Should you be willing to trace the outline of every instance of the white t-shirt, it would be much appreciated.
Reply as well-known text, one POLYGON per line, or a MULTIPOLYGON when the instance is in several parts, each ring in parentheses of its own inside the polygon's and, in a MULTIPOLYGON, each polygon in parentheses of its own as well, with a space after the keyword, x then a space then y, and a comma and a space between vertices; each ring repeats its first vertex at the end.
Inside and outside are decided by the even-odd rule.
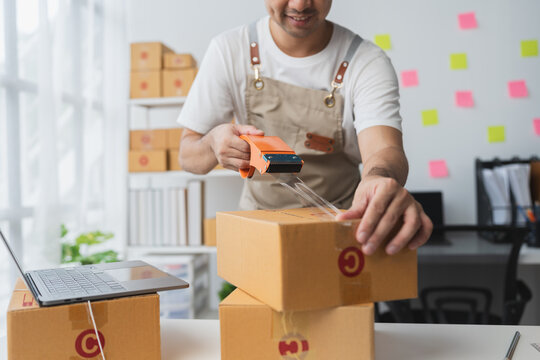
MULTIPOLYGON (((217 125, 230 122, 234 115, 237 123, 246 124, 245 92, 248 75, 253 73, 250 62, 248 24, 219 35, 212 40, 178 119, 179 125, 204 135, 217 125)), ((344 109, 343 120, 345 153, 352 159, 360 162, 357 135, 362 130, 375 125, 384 125, 393 127, 401 131, 401 117, 399 113, 399 88, 395 72, 390 60, 381 49, 369 41, 363 40, 351 60, 343 80, 343 86, 339 91, 344 97, 344 109)), ((335 24, 330 42, 323 50, 314 55, 301 58, 288 56, 279 49, 272 38, 269 27, 270 19, 268 15, 257 22, 261 76, 270 78, 301 87, 330 91, 332 82, 355 34, 347 29, 335 24)))

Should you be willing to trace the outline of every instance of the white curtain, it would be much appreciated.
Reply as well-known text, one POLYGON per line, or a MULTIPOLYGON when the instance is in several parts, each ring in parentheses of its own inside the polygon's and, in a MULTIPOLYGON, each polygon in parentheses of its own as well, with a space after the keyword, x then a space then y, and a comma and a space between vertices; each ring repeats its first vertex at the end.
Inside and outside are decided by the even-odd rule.
POLYGON ((25 253, 26 262, 36 267, 44 267, 60 263, 60 224, 68 223, 73 234, 88 231, 98 230, 114 232, 118 245, 124 241, 126 234, 126 209, 125 190, 127 166, 125 155, 127 144, 128 50, 126 35, 125 1, 89 0, 85 2, 60 0, 56 15, 51 19, 48 0, 39 0, 39 28, 38 105, 39 139, 37 194, 32 235, 25 253), (66 134, 60 132, 67 112, 72 123, 69 127, 68 142, 72 146, 59 146, 66 141, 66 134))

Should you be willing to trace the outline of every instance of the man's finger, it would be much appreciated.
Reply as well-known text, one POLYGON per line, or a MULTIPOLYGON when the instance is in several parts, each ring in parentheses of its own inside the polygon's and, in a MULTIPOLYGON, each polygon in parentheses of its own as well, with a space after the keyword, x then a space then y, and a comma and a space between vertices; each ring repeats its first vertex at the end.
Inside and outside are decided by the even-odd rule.
POLYGON ((409 243, 421 227, 422 224, 416 203, 407 208, 403 214, 403 224, 401 228, 393 239, 389 243, 386 247, 386 252, 391 255, 398 252, 409 243))
POLYGON ((408 248, 412 250, 416 249, 427 242, 433 230, 433 226, 432 222, 426 214, 422 212, 421 217, 422 226, 413 239, 408 243, 408 248))
POLYGON ((362 198, 358 201, 353 202, 352 206, 348 210, 337 215, 336 220, 343 220, 358 219, 362 217, 367 207, 368 202, 367 198, 368 197, 362 196, 362 198))
POLYGON ((251 125, 236 125, 236 130, 238 135, 264 135, 264 131, 256 128, 255 126, 251 125))

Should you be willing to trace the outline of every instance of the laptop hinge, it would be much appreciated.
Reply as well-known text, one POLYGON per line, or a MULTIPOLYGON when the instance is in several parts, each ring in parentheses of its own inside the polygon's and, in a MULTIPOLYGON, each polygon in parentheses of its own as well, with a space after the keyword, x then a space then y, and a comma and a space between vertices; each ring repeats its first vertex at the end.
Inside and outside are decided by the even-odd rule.
POLYGON ((30 289, 30 290, 34 295, 36 297, 36 301, 38 301, 38 297, 35 295, 39 295, 40 298, 42 295, 38 288, 37 287, 33 279, 28 272, 27 274, 26 272, 25 276, 27 280, 28 285, 34 289, 30 289))

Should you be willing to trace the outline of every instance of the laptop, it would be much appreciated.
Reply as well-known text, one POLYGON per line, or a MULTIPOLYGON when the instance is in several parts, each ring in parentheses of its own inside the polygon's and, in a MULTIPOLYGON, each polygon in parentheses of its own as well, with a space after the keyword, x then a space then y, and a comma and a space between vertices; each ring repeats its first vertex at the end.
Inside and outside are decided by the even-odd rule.
POLYGON ((135 295, 153 293, 159 291, 188 288, 189 284, 183 280, 162 271, 144 261, 128 261, 47 269, 25 272, 0 229, 0 235, 27 286, 40 306, 50 306, 75 303, 91 300, 102 300, 135 295))
POLYGON ((430 192, 411 192, 411 194, 422 206, 426 214, 431 220, 434 226, 432 234, 426 245, 451 245, 451 242, 446 237, 444 231, 443 202, 441 191, 432 191, 430 192))

